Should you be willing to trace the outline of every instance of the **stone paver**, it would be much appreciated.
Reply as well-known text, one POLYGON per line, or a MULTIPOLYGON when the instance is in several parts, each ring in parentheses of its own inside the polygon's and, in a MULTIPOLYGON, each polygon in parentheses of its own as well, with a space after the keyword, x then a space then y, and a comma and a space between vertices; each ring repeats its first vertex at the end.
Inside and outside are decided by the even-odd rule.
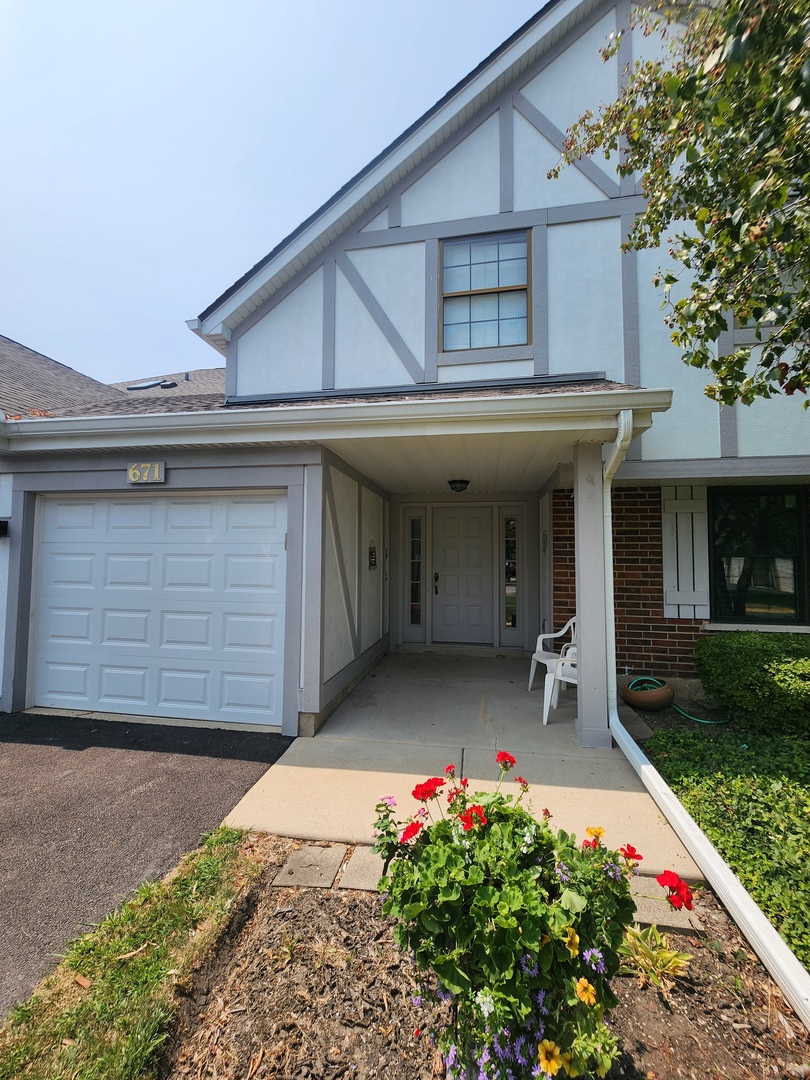
POLYGON ((293 886, 331 889, 348 849, 342 845, 319 846, 315 845, 306 845, 292 853, 273 880, 272 885, 282 887, 293 886))
POLYGON ((348 889, 356 889, 366 891, 376 891, 378 883, 382 875, 383 865, 381 856, 373 851, 371 847, 359 844, 355 849, 338 883, 338 887, 348 889))

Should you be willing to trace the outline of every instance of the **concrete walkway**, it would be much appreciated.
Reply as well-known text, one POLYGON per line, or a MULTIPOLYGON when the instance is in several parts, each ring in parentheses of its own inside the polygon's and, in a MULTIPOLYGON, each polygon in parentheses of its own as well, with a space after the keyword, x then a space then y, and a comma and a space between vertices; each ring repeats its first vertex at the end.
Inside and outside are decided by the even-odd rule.
POLYGON ((528 660, 487 655, 462 657, 402 652, 386 656, 338 709, 313 739, 298 738, 227 816, 226 823, 303 839, 370 845, 376 803, 384 793, 395 796, 403 820, 419 807, 410 793, 417 782, 442 773, 450 761, 469 780, 471 790, 493 791, 498 772, 494 759, 496 751, 506 749, 517 758, 516 771, 531 784, 530 801, 536 815, 549 808, 553 826, 583 838, 588 825, 604 827, 606 845, 615 849, 629 842, 645 857, 640 869, 646 877, 670 868, 688 880, 700 880, 700 873, 620 750, 580 749, 574 736, 575 698, 551 713, 548 726, 542 727, 542 679, 538 678, 531 694, 527 693, 528 660))

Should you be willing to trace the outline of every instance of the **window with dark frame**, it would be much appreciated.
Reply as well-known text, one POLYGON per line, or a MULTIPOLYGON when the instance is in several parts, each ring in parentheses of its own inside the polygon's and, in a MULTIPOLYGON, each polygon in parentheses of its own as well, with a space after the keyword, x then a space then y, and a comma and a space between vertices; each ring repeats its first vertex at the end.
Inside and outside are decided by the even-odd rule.
POLYGON ((511 345, 525 345, 529 343, 528 292, 529 269, 527 232, 519 232, 444 241, 442 247, 442 351, 455 351, 511 345))
POLYGON ((808 592, 807 507, 806 491, 798 488, 749 489, 751 488, 709 489, 710 530, 711 619, 716 622, 795 624, 805 623, 810 617, 808 592))

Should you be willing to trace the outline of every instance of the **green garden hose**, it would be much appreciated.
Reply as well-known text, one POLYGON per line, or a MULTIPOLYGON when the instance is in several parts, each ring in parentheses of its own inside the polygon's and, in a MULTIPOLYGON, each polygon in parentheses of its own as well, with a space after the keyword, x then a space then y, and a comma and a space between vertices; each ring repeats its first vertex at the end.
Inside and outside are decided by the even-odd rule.
MULTIPOLYGON (((633 679, 628 685, 628 689, 638 691, 660 689, 666 685, 665 681, 651 676, 643 676, 633 679)), ((709 725, 722 725, 728 723, 730 719, 712 720, 703 719, 693 716, 678 706, 673 703, 669 707, 675 710, 686 718, 700 724, 709 725)))

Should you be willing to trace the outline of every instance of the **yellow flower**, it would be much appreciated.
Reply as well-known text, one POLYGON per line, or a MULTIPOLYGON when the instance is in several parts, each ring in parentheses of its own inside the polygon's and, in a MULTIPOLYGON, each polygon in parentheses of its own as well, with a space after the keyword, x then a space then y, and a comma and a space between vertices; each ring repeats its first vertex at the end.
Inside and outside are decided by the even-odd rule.
POLYGON ((548 1075, 554 1076, 558 1071, 562 1064, 560 1048, 557 1044, 550 1040, 543 1039, 538 1049, 538 1060, 540 1068, 548 1075))
POLYGON ((594 986, 589 983, 587 979, 583 977, 578 980, 576 988, 577 997, 588 1006, 593 1006, 596 1001, 596 991, 594 986))
POLYGON ((592 839, 596 839, 600 840, 605 834, 604 828, 600 827, 595 827, 591 826, 586 829, 586 834, 592 839))
POLYGON ((573 1064, 572 1055, 570 1052, 562 1054, 561 1055, 562 1066, 570 1078, 582 1076, 582 1072, 580 1068, 573 1064))
POLYGON ((577 956, 579 949, 579 937, 573 927, 569 927, 566 929, 565 940, 565 944, 570 953, 572 958, 577 956))

